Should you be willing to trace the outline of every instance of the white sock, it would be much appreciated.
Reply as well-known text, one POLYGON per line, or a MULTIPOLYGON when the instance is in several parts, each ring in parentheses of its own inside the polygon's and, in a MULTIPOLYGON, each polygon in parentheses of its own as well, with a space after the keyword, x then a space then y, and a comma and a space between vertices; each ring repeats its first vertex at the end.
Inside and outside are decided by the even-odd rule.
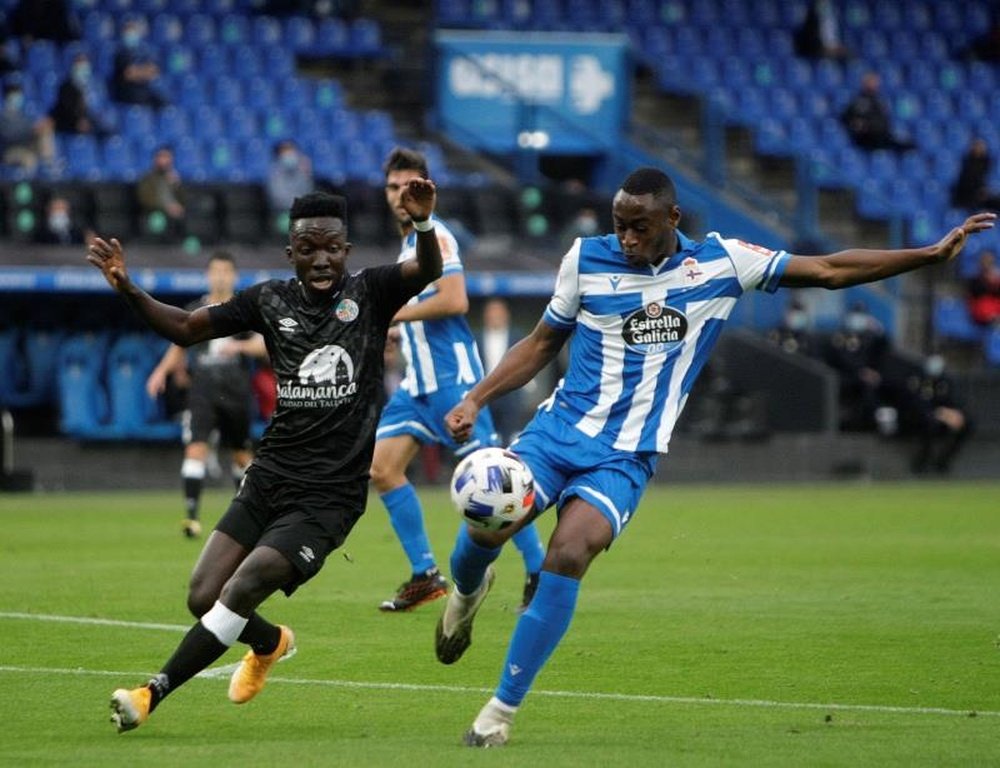
POLYGON ((200 460, 191 458, 185 458, 182 464, 181 471, 182 478, 197 479, 204 479, 206 475, 206 466, 204 462, 200 460))

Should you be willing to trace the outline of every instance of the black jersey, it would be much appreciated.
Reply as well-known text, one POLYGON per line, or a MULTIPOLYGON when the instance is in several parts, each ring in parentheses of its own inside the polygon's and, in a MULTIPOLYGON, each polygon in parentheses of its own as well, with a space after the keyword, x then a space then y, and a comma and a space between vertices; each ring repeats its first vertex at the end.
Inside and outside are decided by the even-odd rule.
POLYGON ((362 270, 346 278, 339 292, 321 304, 311 302, 298 280, 263 282, 235 295, 229 302, 208 308, 214 332, 225 335, 250 330, 263 334, 277 380, 278 396, 276 411, 262 438, 254 463, 286 477, 310 483, 336 483, 368 475, 374 446, 374 436, 383 400, 383 359, 386 335, 392 317, 416 291, 407 287, 399 264, 362 270))
MULTIPOLYGON (((244 340, 250 338, 251 332, 244 331, 231 336, 211 339, 189 347, 187 351, 188 367, 191 377, 191 386, 201 398, 213 402, 248 404, 251 395, 250 378, 250 362, 248 356, 223 354, 222 350, 230 339, 244 340)), ((185 307, 190 311, 210 304, 208 297, 204 296, 185 307)))

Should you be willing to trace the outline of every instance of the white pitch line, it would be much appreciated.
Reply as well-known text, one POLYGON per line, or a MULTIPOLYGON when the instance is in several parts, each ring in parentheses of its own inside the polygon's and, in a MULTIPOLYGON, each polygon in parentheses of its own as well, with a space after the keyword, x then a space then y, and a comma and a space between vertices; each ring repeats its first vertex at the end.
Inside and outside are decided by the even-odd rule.
MULTIPOLYGON (((901 706, 802 702, 788 702, 754 699, 734 699, 569 691, 537 690, 532 692, 533 696, 570 699, 601 700, 622 702, 691 705, 708 705, 795 710, 814 710, 852 712, 867 712, 879 714, 934 715, 969 717, 1000 717, 1000 711, 901 706)), ((494 689, 477 687, 297 678, 270 677, 269 682, 297 685, 369 690, 394 690, 424 693, 461 693, 490 694, 494 689)), ((28 667, 0 665, 0 673, 11 673, 116 677, 142 677, 152 673, 72 668, 28 667)), ((233 670, 233 665, 206 670, 197 676, 213 678, 225 676, 224 670, 233 670)))
POLYGON ((190 630, 190 625, 182 625, 128 621, 96 618, 16 612, 0 612, 0 619, 17 619, 52 622, 133 628, 180 632, 190 630))

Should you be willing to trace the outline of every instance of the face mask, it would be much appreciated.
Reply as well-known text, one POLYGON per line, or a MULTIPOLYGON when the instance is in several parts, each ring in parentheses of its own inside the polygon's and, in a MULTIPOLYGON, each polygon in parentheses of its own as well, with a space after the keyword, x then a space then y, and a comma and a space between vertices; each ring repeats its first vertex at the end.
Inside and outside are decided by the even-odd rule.
POLYGON ((85 62, 80 62, 72 66, 72 77, 76 83, 83 85, 90 81, 91 73, 91 67, 89 63, 85 62))
POLYGON ((294 169, 298 166, 298 156, 296 152, 292 151, 284 152, 279 155, 279 160, 282 166, 289 170, 294 169))
POLYGON ((123 34, 122 40, 125 45, 131 48, 136 46, 142 41, 142 33, 136 30, 129 30, 123 34))
POLYGON ((943 357, 939 355, 932 355, 925 360, 924 367, 925 373, 929 376, 934 378, 938 377, 944 372, 945 362, 943 357))
POLYGON ((788 313, 786 321, 787 328, 796 332, 805 330, 808 324, 808 317, 806 313, 800 310, 796 310, 788 313))
POLYGON ((68 214, 64 212, 57 212, 50 215, 48 219, 48 224, 50 229, 56 231, 64 231, 68 229, 70 225, 70 219, 68 214))
POLYGON ((845 327, 848 332, 857 334, 862 333, 868 330, 869 324, 868 317, 864 313, 852 312, 847 315, 845 319, 845 327))
POLYGON ((7 94, 5 101, 5 108, 11 111, 19 111, 22 109, 24 102, 24 94, 18 91, 7 94))
POLYGON ((598 230, 598 222, 595 218, 588 216, 579 218, 578 223, 578 228, 580 233, 584 235, 589 236, 596 234, 598 230))

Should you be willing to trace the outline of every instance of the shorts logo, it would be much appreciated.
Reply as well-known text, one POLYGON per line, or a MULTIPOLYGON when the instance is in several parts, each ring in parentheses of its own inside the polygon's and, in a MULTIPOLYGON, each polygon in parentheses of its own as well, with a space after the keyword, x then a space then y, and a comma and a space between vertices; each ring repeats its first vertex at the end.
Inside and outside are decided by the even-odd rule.
POLYGON ((359 316, 359 308, 357 303, 351 299, 342 299, 335 308, 335 316, 342 322, 348 323, 353 321, 359 316))
POLYGON ((315 555, 313 550, 307 545, 303 545, 300 550, 298 554, 305 562, 310 563, 315 559, 315 555))
POLYGON ((677 309, 654 302, 626 317, 623 324, 622 335, 626 345, 630 350, 643 354, 669 352, 681 344, 686 336, 688 322, 686 316, 677 309))

